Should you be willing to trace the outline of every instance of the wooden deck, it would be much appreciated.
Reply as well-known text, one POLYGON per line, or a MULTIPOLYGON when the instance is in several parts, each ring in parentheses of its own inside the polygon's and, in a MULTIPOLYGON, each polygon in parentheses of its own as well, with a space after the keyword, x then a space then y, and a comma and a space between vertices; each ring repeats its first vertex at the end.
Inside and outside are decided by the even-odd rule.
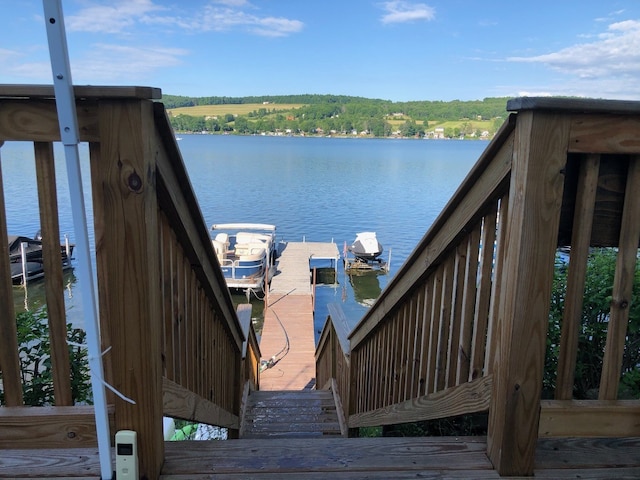
POLYGON ((297 390, 314 387, 315 383, 315 342, 313 318, 313 291, 309 266, 310 259, 339 259, 339 252, 336 243, 308 242, 288 242, 279 259, 277 266, 278 272, 272 280, 265 311, 265 318, 260 341, 260 349, 264 360, 273 362, 270 367, 262 371, 260 378, 260 390, 297 390))
MULTIPOLYGON (((640 469, 637 465, 637 453, 640 446, 640 439, 546 439, 538 441, 535 464, 535 477, 500 477, 492 467, 486 455, 486 437, 378 438, 357 438, 325 437, 319 438, 241 439, 237 441, 165 442, 165 459, 160 478, 164 480, 209 479, 335 479, 352 480, 375 479, 513 479, 517 478, 594 480, 599 479, 640 479, 640 469)), ((0 457, 0 478, 69 478, 100 479, 100 472, 97 448, 80 448, 74 449, 6 450, 0 457)))

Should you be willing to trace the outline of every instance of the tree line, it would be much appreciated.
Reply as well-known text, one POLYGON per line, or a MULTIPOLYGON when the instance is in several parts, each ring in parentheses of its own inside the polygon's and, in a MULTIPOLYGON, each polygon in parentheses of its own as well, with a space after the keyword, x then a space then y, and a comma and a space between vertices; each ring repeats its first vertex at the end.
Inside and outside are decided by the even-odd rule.
POLYGON ((254 104, 265 105, 245 115, 228 114, 212 117, 181 115, 170 117, 173 128, 177 131, 188 132, 225 132, 243 134, 254 134, 280 132, 295 134, 364 134, 377 137, 384 137, 399 134, 406 137, 423 136, 429 132, 429 124, 455 121, 460 124, 443 133, 448 137, 477 136, 481 134, 480 129, 473 126, 476 122, 484 121, 483 128, 494 134, 506 117, 505 109, 508 98, 489 98, 473 101, 427 101, 393 102, 385 100, 345 96, 307 94, 303 95, 240 97, 186 97, 166 95, 162 100, 168 109, 195 105, 231 105, 254 104), (273 104, 302 104, 302 107, 289 110, 275 110, 273 104))

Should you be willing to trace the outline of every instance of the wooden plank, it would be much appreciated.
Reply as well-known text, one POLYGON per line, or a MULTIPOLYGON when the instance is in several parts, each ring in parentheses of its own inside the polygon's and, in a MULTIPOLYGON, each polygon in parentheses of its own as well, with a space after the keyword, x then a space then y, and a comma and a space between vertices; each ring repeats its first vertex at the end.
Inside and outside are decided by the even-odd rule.
POLYGON ((605 153, 628 154, 637 154, 640 149, 640 120, 638 116, 604 114, 598 115, 572 115, 568 151, 572 153, 605 153))
POLYGON ((429 347, 429 343, 431 323, 432 296, 433 290, 434 277, 432 274, 426 281, 424 285, 423 299, 423 308, 421 313, 422 331, 422 335, 420 341, 420 361, 418 379, 419 385, 415 396, 425 395, 427 392, 428 384, 429 347))
POLYGON ((42 242, 43 265, 45 273, 45 285, 47 314, 51 347, 51 361, 52 365, 55 405, 60 406, 66 406, 73 405, 69 353, 67 342, 67 332, 65 308, 61 250, 54 156, 52 143, 34 143, 42 242))
POLYGON ((431 299, 431 305, 429 322, 428 349, 428 355, 425 388, 425 396, 436 391, 435 387, 437 380, 437 355, 441 317, 440 310, 440 306, 442 297, 444 269, 444 265, 440 265, 438 269, 432 274, 433 280, 433 289, 431 299))
MULTIPOLYGON (((147 86, 106 86, 74 85, 73 90, 76 98, 120 98, 151 99, 156 100, 162 97, 161 89, 147 86)), ((17 97, 30 99, 37 98, 47 98, 52 99, 55 97, 53 85, 2 84, 0 87, 0 97, 17 97)))
POLYGON ((266 362, 272 360, 270 367, 262 371, 260 376, 261 390, 291 390, 309 388, 315 384, 315 340, 314 335, 312 301, 310 295, 278 294, 272 292, 269 296, 270 305, 265 310, 265 318, 260 343, 260 349, 266 362))
POLYGON ((485 443, 481 440, 464 437, 457 439, 401 438, 362 438, 322 437, 323 438, 270 439, 266 449, 263 439, 232 440, 223 442, 175 442, 166 445, 167 453, 162 475, 192 474, 198 472, 220 475, 243 471, 247 478, 253 478, 257 475, 272 474, 297 473, 299 478, 306 478, 301 474, 308 472, 322 473, 327 478, 351 472, 358 472, 361 479, 367 477, 369 472, 387 472, 387 476, 393 478, 388 472, 403 471, 412 471, 415 479, 416 472, 432 470, 469 470, 492 471, 484 451, 485 443), (252 452, 251 461, 247 462, 247 452, 252 452))
POLYGON ((163 390, 162 394, 163 404, 163 413, 168 416, 229 428, 239 428, 239 420, 237 416, 215 404, 170 380, 163 378, 163 390))
POLYGON ((464 295, 466 263, 466 258, 468 246, 468 236, 455 249, 453 273, 453 291, 452 306, 448 349, 448 356, 446 370, 446 387, 457 385, 456 380, 461 347, 460 342, 460 338, 462 318, 462 304, 464 295))
MULTIPOLYGON (((37 478, 79 480, 101 480, 101 469, 99 452, 97 447, 71 449, 57 448, 44 448, 36 450, 20 449, 4 450, 0 458, 0 478, 16 479, 21 478, 37 478)), ((112 465, 115 465, 115 453, 112 449, 112 465)))
POLYGON ((471 354, 471 364, 468 380, 473 380, 482 376, 487 371, 484 367, 487 344, 487 331, 489 320, 492 288, 493 284, 494 246, 496 237, 497 213, 497 201, 491 210, 484 216, 482 224, 479 275, 477 292, 475 300, 473 327, 473 336, 471 354))
POLYGON ((640 235, 640 197, 638 193, 640 189, 640 156, 635 155, 630 161, 626 189, 621 231, 617 258, 609 320, 607 328, 607 335, 599 393, 599 400, 616 400, 622 367, 622 361, 629 319, 629 306, 631 302, 640 235))
POLYGON ((463 294, 461 318, 462 321, 461 326, 459 352, 459 360, 456 375, 455 384, 460 384, 470 380, 472 352, 472 340, 475 311, 475 304, 479 271, 479 250, 481 234, 481 222, 478 222, 477 226, 469 233, 467 245, 465 273, 463 289, 463 294))
POLYGON ((502 273, 497 348, 493 363, 494 382, 489 421, 488 449, 492 462, 501 475, 532 475, 539 417, 539 400, 541 392, 548 323, 548 316, 558 229, 564 182, 563 170, 566 164, 566 151, 569 125, 565 118, 546 113, 526 111, 518 115, 514 147, 514 161, 511 179, 504 266, 502 273))
POLYGON ((124 402, 117 402, 116 425, 117 430, 128 429, 138 431, 140 474, 155 478, 159 473, 163 457, 162 430, 162 355, 160 315, 159 265, 155 154, 158 146, 154 144, 152 106, 150 102, 104 102, 100 106, 101 162, 92 166, 101 181, 93 185, 93 202, 101 205, 98 210, 104 217, 96 219, 95 233, 101 320, 110 326, 114 380, 114 388, 136 401, 135 405, 124 402))
POLYGON ((640 102, 636 101, 581 98, 536 97, 517 97, 507 101, 506 111, 545 110, 561 111, 567 113, 579 112, 598 113, 608 114, 613 112, 623 114, 640 114, 640 102))
POLYGON ((503 272, 506 254, 506 238, 508 230, 508 226, 507 222, 509 207, 509 197, 506 195, 500 199, 498 214, 499 221, 497 225, 498 229, 495 251, 494 280, 491 286, 491 296, 486 337, 486 345, 484 369, 484 375, 488 375, 493 373, 494 358, 499 340, 499 300, 502 294, 503 272))
POLYGON ((328 303, 327 308, 332 321, 338 342, 344 355, 349 355, 351 350, 348 338, 349 329, 347 320, 343 310, 338 303, 328 303))
MULTIPOLYGON (((39 142, 49 142, 60 141, 60 134, 55 100, 29 100, 1 99, 0 104, 0 141, 5 140, 39 142)), ((98 116, 97 101, 81 101, 76 103, 76 108, 80 142, 100 142, 100 134, 98 124, 98 116)))
POLYGON ((341 399, 340 394, 336 380, 332 378, 331 381, 331 391, 333 396, 340 427, 341 435, 344 437, 348 437, 348 425, 344 414, 344 410, 341 399))
POLYGON ((541 414, 539 430, 540 437, 640 437, 640 401, 636 400, 620 401, 573 400, 563 401, 542 400, 541 405, 541 414))
POLYGON ((584 289, 595 203, 600 159, 600 155, 589 155, 584 162, 581 162, 571 244, 571 250, 563 316, 562 323, 555 396, 556 400, 568 400, 572 398, 575 375, 580 324, 581 324, 584 289))
POLYGON ((349 415, 349 428, 370 426, 389 425, 427 420, 485 411, 489 409, 492 384, 492 376, 486 376, 473 381, 428 395, 413 399, 373 411, 349 415))
POLYGON ((422 379, 421 372, 423 350, 424 332, 424 315, 426 299, 425 298, 425 289, 421 286, 416 293, 416 305, 414 313, 415 332, 414 339, 410 390, 410 399, 420 395, 421 379, 422 379))
MULTIPOLYGON (((22 385, 20 378, 20 365, 17 338, 16 316, 14 304, 8 243, 0 240, 0 368, 3 378, 4 404, 11 407, 23 405, 22 385)), ((7 222, 4 195, 4 187, 1 167, 2 163, 0 160, 0 239, 7 239, 7 222)))
POLYGON ((436 372, 434 390, 436 392, 443 390, 447 388, 447 380, 446 376, 449 353, 449 343, 450 327, 452 320, 452 311, 454 272, 454 256, 451 254, 443 263, 444 269, 442 285, 442 295, 440 301, 440 310, 438 313, 440 316, 437 348, 436 367, 436 372))
MULTIPOLYGON (((640 448, 640 437, 620 438, 615 439, 597 438, 568 438, 542 439, 538 442, 536 456, 536 466, 541 469, 561 469, 569 467, 576 469, 603 469, 615 467, 622 467, 639 469, 638 452, 640 448)), ((610 474, 601 478, 616 478, 614 469, 610 474)))
MULTIPOLYGON (((54 446, 61 448, 76 448, 97 447, 97 441, 94 406, 60 406, 56 407, 0 407, 0 450, 11 449, 27 449, 31 451, 50 448, 54 446)), ((114 422, 114 407, 109 405, 109 420, 112 429, 114 422)), ((5 457, 3 452, 0 457, 5 457)))

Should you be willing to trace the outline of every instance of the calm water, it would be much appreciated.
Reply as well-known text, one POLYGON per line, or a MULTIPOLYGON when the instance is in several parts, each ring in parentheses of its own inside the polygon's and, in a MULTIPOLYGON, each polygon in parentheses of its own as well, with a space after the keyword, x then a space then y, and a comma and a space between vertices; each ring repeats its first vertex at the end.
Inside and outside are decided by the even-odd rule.
MULTIPOLYGON (((336 241, 341 252, 344 242, 350 243, 359 231, 375 231, 385 249, 384 260, 391 253, 390 273, 349 279, 340 268, 337 285, 318 287, 316 304, 316 331, 327 317, 326 302, 340 302, 349 320, 355 324, 366 311, 368 303, 377 296, 417 244, 485 148, 487 142, 471 141, 310 138, 287 137, 183 135, 179 145, 206 224, 244 221, 277 224, 279 240, 336 241)), ((8 143, 0 149, 5 189, 9 233, 32 235, 39 229, 35 169, 30 144, 8 143)), ((62 149, 58 147, 58 173, 61 233, 68 233, 73 242, 73 231, 62 149)), ((80 301, 75 295, 74 277, 69 276, 70 287, 65 293, 70 319, 82 318, 80 301)), ((26 302, 23 289, 16 288, 16 303, 19 308, 26 302)), ((29 287, 27 304, 37 300, 36 287, 29 287)), ((85 184, 88 179, 87 152, 82 149, 85 184)), ((90 211, 91 201, 88 195, 85 203, 90 211)))

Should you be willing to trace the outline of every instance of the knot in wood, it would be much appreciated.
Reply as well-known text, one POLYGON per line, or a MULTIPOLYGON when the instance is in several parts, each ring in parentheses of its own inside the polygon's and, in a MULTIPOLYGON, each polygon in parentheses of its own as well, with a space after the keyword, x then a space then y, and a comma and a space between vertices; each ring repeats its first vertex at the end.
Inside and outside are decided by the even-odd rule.
POLYGON ((134 172, 129 175, 128 180, 128 185, 131 190, 137 193, 141 191, 143 185, 141 177, 134 171, 134 172))
POLYGON ((619 307, 622 309, 626 309, 627 308, 629 304, 627 300, 621 300, 619 303, 619 307))
POLYGON ((68 432, 67 433, 67 437, 70 439, 72 439, 76 437, 76 433, 72 431, 68 432))

